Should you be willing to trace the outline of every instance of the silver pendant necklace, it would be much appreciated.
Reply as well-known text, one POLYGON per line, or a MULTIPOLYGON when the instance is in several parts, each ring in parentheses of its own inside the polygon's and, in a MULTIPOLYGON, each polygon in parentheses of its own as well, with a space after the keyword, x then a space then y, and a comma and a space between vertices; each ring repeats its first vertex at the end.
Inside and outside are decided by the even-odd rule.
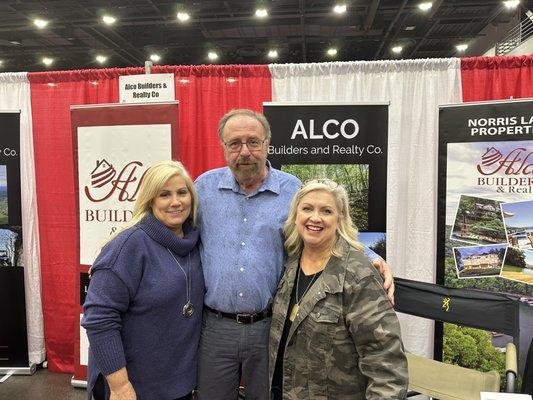
POLYGON ((186 303, 182 309, 182 314, 187 318, 191 317, 194 313, 194 307, 190 300, 190 288, 192 285, 192 277, 190 271, 190 253, 189 253, 187 266, 189 270, 189 274, 186 273, 184 269, 180 264, 172 252, 167 247, 167 250, 170 254, 178 266, 181 270, 185 277, 186 287, 186 303))

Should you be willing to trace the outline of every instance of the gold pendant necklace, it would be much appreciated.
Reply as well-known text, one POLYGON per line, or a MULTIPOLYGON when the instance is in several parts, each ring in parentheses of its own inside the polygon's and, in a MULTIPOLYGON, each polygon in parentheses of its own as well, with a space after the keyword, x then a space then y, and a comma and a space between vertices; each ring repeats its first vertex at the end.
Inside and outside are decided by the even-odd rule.
POLYGON ((295 299, 296 301, 292 308, 289 316, 289 320, 293 323, 298 314, 300 307, 300 303, 310 288, 317 278, 319 274, 318 272, 314 274, 314 275, 300 299, 298 299, 300 274, 301 269, 300 265, 298 268, 298 272, 296 284, 296 290, 295 299))

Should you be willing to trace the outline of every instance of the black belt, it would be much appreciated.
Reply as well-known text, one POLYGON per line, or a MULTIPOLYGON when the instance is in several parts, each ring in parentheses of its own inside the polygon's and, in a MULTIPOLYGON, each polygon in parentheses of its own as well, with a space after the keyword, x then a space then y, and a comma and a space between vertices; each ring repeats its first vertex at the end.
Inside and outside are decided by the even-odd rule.
POLYGON ((222 312, 212 309, 209 307, 204 305, 204 309, 205 309, 219 316, 234 320, 238 323, 243 324, 250 324, 264 319, 272 316, 272 309, 270 308, 266 310, 256 313, 251 314, 247 313, 239 313, 235 314, 222 312))

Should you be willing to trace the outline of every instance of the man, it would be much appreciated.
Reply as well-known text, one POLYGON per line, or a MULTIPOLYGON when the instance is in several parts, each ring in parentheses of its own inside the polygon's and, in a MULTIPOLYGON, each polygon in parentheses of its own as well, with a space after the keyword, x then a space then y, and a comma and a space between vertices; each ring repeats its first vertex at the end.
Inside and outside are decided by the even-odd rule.
MULTIPOLYGON (((219 121, 218 132, 228 167, 208 171, 197 178, 196 183, 199 198, 201 243, 200 248, 206 288, 204 317, 199 352, 199 399, 204 400, 237 400, 240 378, 245 382, 246 399, 263 400, 270 399, 268 377, 268 339, 271 316, 271 303, 282 273, 284 257, 283 242, 283 225, 287 217, 291 200, 302 183, 294 176, 272 168, 267 160, 267 151, 271 135, 269 123, 263 115, 250 110, 231 110, 219 121)), ((386 278, 385 287, 389 288, 391 302, 394 288, 387 264, 378 262, 376 266, 386 278)))

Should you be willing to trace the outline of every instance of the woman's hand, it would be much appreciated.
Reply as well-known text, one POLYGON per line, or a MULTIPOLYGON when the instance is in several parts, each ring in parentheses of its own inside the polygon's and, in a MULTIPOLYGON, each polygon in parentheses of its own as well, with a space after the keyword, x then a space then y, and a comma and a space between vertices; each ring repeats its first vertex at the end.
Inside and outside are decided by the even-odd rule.
POLYGON ((378 270, 382 277, 384 281, 383 283, 383 287, 387 293, 387 296, 391 304, 394 305, 394 295, 395 287, 392 273, 387 263, 382 259, 379 258, 372 261, 373 266, 378 270))
POLYGON ((111 400, 136 400, 137 398, 135 391, 133 387, 129 381, 123 387, 119 388, 118 389, 117 391, 111 390, 110 399, 111 400))
POLYGON ((106 379, 109 385, 111 393, 110 396, 110 400, 136 400, 137 398, 134 388, 129 380, 127 372, 126 367, 121 368, 121 369, 106 376, 106 379))
POLYGON ((128 383, 122 387, 117 390, 118 391, 111 390, 111 395, 108 400, 137 400, 137 396, 130 381, 128 381, 128 383))

